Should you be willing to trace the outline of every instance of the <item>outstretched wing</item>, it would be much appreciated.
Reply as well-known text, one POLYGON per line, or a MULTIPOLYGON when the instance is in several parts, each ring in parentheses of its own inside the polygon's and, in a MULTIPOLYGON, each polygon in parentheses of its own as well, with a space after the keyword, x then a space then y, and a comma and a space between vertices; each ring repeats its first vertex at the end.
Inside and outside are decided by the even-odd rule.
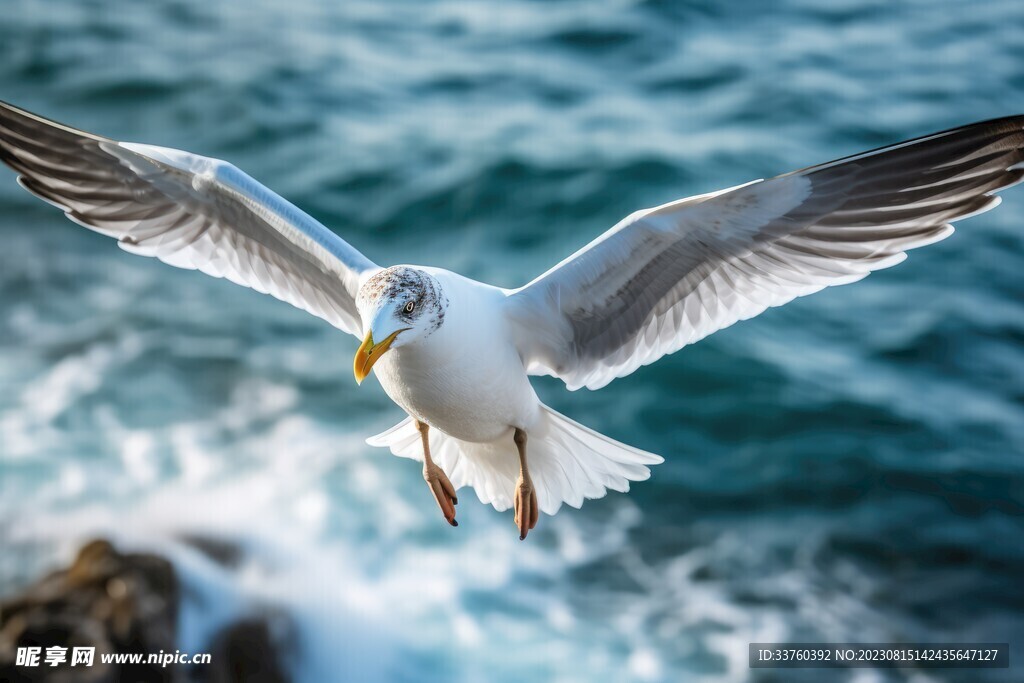
POLYGON ((0 101, 0 159, 19 174, 18 182, 28 191, 63 210, 70 220, 118 240, 121 247, 133 253, 156 257, 170 265, 199 271, 266 293, 305 310, 358 337, 361 325, 354 300, 361 282, 378 267, 327 228, 228 163, 173 149, 114 141, 55 123, 0 101))
POLYGON ((784 175, 634 213, 590 244, 526 286, 509 294, 509 309, 518 348, 531 374, 549 374, 563 379, 570 389, 600 387, 735 322, 829 286, 857 281, 870 272, 903 261, 905 251, 938 241, 953 233, 951 222, 995 207, 1000 199, 990 194, 1019 182, 1024 176, 1024 115, 969 125, 784 175))

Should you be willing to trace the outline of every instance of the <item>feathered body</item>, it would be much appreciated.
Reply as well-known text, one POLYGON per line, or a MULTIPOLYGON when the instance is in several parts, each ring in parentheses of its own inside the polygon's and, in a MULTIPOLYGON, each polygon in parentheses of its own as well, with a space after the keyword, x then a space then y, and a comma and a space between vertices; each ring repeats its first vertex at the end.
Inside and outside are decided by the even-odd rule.
MULTIPOLYGON (((508 436, 515 427, 530 431, 538 419, 540 402, 530 383, 517 350, 509 341, 509 322, 505 314, 506 296, 503 290, 474 281, 446 270, 419 266, 399 266, 383 270, 374 278, 387 278, 397 285, 405 276, 403 271, 414 270, 427 274, 432 281, 427 298, 420 305, 426 311, 440 304, 445 306, 443 322, 412 344, 396 346, 373 367, 387 395, 409 414, 452 437, 469 442, 490 442, 508 436)), ((387 296, 393 287, 387 287, 380 296, 387 296)), ((367 296, 366 304, 378 303, 367 296)))
POLYGON ((628 491, 629 482, 649 478, 648 466, 662 462, 660 457, 610 440, 562 416, 541 403, 532 386, 511 325, 508 292, 446 270, 420 266, 396 266, 381 271, 361 288, 358 303, 367 309, 366 318, 387 299, 413 292, 414 313, 401 324, 413 324, 415 312, 436 321, 438 308, 444 308, 440 324, 428 323, 415 342, 397 346, 383 356, 373 368, 384 390, 411 418, 369 441, 370 445, 387 446, 397 455, 423 461, 423 452, 414 419, 430 425, 431 452, 456 488, 471 484, 482 501, 502 510, 509 508, 519 467, 512 433, 516 427, 530 434, 530 462, 541 510, 553 515, 564 501, 578 508, 585 499, 599 497, 608 489, 628 491))

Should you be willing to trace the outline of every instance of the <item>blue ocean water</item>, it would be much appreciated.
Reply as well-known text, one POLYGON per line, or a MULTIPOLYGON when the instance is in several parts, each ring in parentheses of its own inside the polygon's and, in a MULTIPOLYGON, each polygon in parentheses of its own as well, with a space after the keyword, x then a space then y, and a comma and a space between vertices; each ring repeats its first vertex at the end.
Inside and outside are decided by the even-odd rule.
MULTIPOLYGON (((288 613, 299 633, 289 666, 301 680, 492 681, 1017 681, 1021 670, 773 672, 747 669, 747 643, 757 641, 1009 641, 1013 663, 1024 646, 1024 192, 1008 190, 1001 208, 959 224, 957 234, 890 271, 768 311, 596 392, 568 393, 555 381, 536 381, 544 402, 585 424, 667 458, 648 483, 547 519, 521 544, 510 519, 464 495, 457 530, 443 524, 415 466, 362 443, 403 416, 372 380, 356 389, 350 365, 357 341, 298 311, 233 285, 130 256, 21 191, 4 169, 0 182, 0 594, 65 560, 82 539, 105 534, 174 556, 191 590, 182 623, 182 644, 195 650, 220 623, 246 609, 288 613), (198 537, 230 540, 246 550, 239 565, 222 567, 189 542, 198 537)), ((962 123, 1024 111, 1024 2, 1007 1, 553 2, 269 2, 7 0, 0 29, 0 98, 89 131, 226 158, 327 224, 378 263, 431 263, 507 287, 524 283, 637 208, 768 176, 962 123)))

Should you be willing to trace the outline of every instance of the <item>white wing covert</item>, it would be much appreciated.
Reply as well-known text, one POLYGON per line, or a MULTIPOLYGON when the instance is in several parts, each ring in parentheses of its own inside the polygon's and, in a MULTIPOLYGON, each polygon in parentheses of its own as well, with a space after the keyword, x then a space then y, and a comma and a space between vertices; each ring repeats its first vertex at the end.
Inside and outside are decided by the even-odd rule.
POLYGON ((0 159, 19 174, 18 182, 28 191, 63 210, 70 220, 116 239, 124 250, 156 258, 178 267, 197 270, 266 293, 309 312, 358 337, 361 327, 355 299, 360 283, 379 268, 327 228, 228 163, 174 149, 119 142, 64 126, 0 101, 0 159))
POLYGON ((828 286, 849 283, 904 260, 905 251, 939 241, 953 232, 950 222, 993 208, 1000 199, 990 194, 1021 181, 1024 174, 1024 115, 965 126, 780 176, 634 213, 609 231, 523 288, 510 292, 507 302, 518 349, 530 373, 560 377, 570 389, 595 389, 725 327, 828 286))

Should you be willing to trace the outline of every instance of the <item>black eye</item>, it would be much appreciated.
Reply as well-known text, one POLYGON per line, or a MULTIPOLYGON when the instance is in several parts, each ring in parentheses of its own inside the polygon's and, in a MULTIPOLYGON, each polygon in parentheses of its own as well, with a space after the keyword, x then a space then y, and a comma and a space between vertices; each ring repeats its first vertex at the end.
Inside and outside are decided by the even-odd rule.
POLYGON ((415 306, 414 302, 410 301, 405 305, 404 309, 406 313, 412 313, 415 307, 415 306))

